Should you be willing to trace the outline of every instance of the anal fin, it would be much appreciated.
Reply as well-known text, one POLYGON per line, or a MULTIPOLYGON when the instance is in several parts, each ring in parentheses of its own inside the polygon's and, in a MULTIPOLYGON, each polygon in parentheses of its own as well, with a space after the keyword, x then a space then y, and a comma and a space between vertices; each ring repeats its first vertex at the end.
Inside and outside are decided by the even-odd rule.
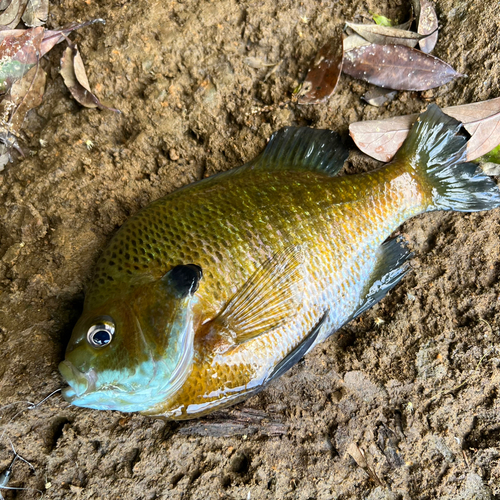
POLYGON ((328 313, 325 313, 318 322, 302 341, 284 358, 274 367, 273 371, 269 374, 264 383, 267 384, 274 379, 278 378, 295 365, 308 351, 314 343, 319 335, 320 331, 328 316, 328 313))
POLYGON ((408 260, 413 256, 407 247, 403 238, 399 237, 386 240, 381 246, 379 250, 377 263, 361 296, 359 307, 355 310, 346 323, 357 317, 380 301, 406 274, 409 270, 408 260))

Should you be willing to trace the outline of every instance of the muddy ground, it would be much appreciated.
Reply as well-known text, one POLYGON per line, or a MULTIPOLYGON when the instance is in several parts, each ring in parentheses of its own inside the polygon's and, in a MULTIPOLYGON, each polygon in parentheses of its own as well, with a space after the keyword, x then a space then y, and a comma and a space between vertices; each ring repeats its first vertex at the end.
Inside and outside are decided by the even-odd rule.
MULTIPOLYGON (((84 109, 71 98, 57 71, 63 46, 56 47, 42 63, 49 75, 44 103, 28 116, 23 150, 32 152, 0 172, 0 402, 38 401, 63 384, 57 370, 97 258, 122 222, 149 202, 195 180, 246 162, 260 152, 270 134, 281 126, 295 124, 334 129, 346 135, 349 122, 421 111, 429 100, 445 107, 499 96, 500 4, 496 1, 439 0, 436 5, 442 30, 435 54, 469 76, 426 94, 403 92, 387 108, 370 107, 359 99, 368 86, 343 75, 337 93, 325 104, 309 107, 286 104, 318 49, 343 20, 368 21, 370 11, 402 20, 409 14, 406 2, 289 0, 201 1, 56 0, 51 6, 49 28, 101 16, 108 21, 71 35, 79 44, 91 82, 100 98, 123 113, 84 109), (245 63, 246 56, 280 66, 253 68, 245 63)), ((172 423, 139 416, 69 407, 58 394, 35 410, 20 403, 1 410, 0 471, 11 461, 7 436, 37 472, 18 462, 9 485, 33 488, 28 491, 2 492, 6 498, 30 498, 59 499, 455 499, 500 499, 500 235, 500 210, 476 214, 436 213, 418 217, 402 227, 415 253, 412 271, 384 301, 323 344, 268 389, 232 410, 200 422, 172 423)), ((377 163, 354 153, 345 169, 349 173, 375 167, 377 163)))

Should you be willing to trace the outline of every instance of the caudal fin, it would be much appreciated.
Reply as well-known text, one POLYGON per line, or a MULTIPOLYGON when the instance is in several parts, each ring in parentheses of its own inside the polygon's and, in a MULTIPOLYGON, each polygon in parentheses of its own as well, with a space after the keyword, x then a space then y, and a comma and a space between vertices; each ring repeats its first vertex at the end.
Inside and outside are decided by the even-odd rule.
POLYGON ((462 135, 458 135, 463 124, 442 112, 436 105, 431 104, 425 112, 421 114, 413 126, 407 138, 392 161, 400 161, 409 162, 413 168, 419 172, 431 188, 432 200, 428 210, 451 210, 467 212, 489 210, 500 206, 500 191, 495 182, 483 173, 478 166, 472 163, 463 163, 466 159, 466 145, 468 138, 462 135))

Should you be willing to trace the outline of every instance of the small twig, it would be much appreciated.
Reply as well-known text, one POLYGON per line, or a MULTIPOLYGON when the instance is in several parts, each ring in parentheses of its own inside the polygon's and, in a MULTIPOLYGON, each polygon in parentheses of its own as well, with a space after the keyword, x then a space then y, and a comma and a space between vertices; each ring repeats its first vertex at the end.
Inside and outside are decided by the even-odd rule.
MULTIPOLYGON (((8 404, 0 408, 0 411, 6 408, 14 405, 23 403, 28 405, 27 407, 17 412, 9 421, 7 425, 11 423, 17 416, 23 413, 28 410, 32 410, 36 409, 40 406, 51 397, 62 390, 61 388, 55 390, 39 402, 35 403, 28 401, 19 401, 8 404)), ((5 434, 6 430, 5 428, 0 437, 2 440, 5 434)))
MULTIPOLYGON (((35 491, 43 495, 42 491, 37 489, 31 488, 15 487, 11 487, 7 486, 11 476, 14 465, 18 459, 26 463, 31 469, 35 474, 36 470, 32 464, 27 460, 20 455, 18 453, 14 447, 12 440, 8 438, 11 446, 14 457, 8 466, 0 475, 0 489, 11 490, 16 490, 35 491)), ((0 500, 4 500, 3 496, 0 492, 0 500)))
POLYGON ((490 329, 491 334, 493 334, 493 329, 491 325, 487 321, 482 318, 478 318, 480 319, 477 321, 485 323, 490 329))
POLYGON ((466 451, 462 449, 462 452, 465 463, 468 469, 470 469, 470 465, 466 454, 466 451))

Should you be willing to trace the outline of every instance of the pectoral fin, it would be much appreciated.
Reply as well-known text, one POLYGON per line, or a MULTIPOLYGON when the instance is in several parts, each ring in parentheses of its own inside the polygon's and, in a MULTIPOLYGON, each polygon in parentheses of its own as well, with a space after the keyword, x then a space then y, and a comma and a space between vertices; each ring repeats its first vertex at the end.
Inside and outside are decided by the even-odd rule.
POLYGON ((233 343, 240 344, 258 336, 263 333, 279 327, 295 315, 300 306, 304 289, 304 275, 303 256, 300 246, 286 248, 275 255, 263 264, 227 304, 218 317, 213 320, 212 328, 222 336, 228 338, 233 343))

